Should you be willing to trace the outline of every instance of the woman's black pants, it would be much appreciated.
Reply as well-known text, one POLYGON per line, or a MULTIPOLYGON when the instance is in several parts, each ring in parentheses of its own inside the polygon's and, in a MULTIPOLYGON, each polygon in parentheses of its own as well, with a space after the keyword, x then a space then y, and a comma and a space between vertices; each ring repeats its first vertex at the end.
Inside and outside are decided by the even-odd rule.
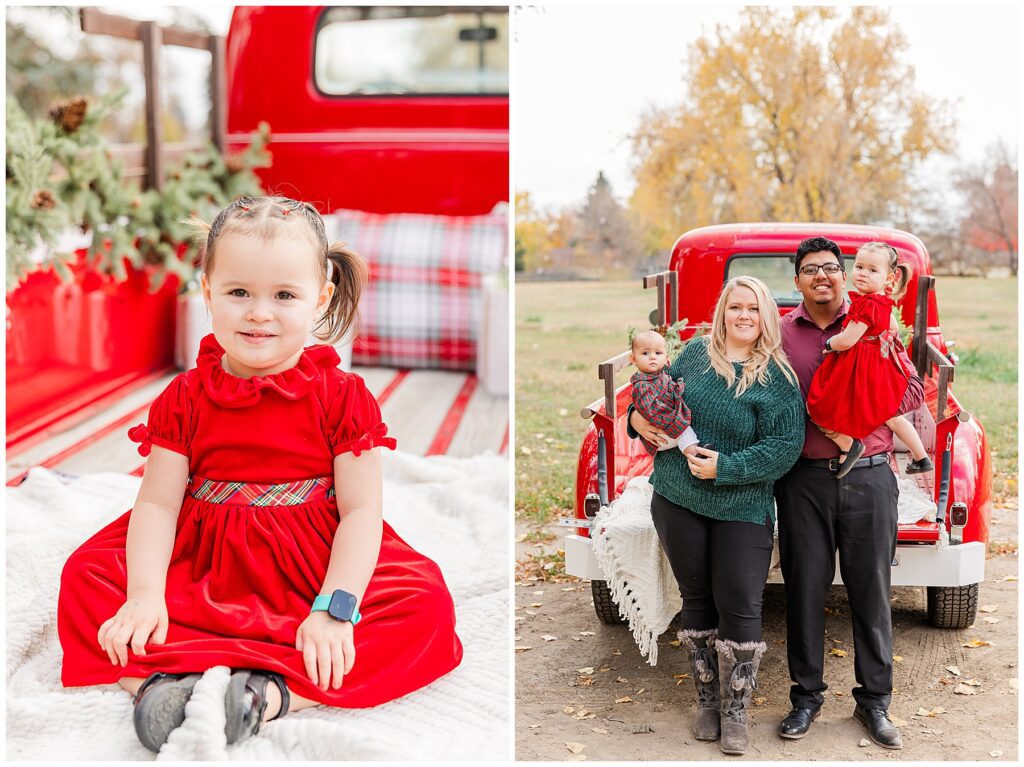
POLYGON ((773 528, 768 518, 765 524, 717 520, 697 514, 654 493, 651 508, 653 522, 678 583, 683 601, 681 623, 682 629, 705 630, 717 628, 719 638, 731 640, 737 643, 762 641, 761 616, 763 595, 773 549, 773 528))

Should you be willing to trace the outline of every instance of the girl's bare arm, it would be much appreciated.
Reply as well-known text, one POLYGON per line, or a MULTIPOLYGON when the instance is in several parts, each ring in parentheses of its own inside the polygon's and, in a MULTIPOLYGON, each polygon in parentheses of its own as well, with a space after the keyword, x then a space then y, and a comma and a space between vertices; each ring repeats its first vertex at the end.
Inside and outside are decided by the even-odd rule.
POLYGON ((867 324, 857 321, 852 321, 841 332, 831 337, 829 345, 833 351, 844 351, 850 348, 860 340, 868 328, 867 324))
POLYGON ((188 457, 154 445, 147 463, 143 482, 129 520, 126 547, 128 577, 125 602, 114 615, 100 626, 97 639, 113 665, 127 665, 129 645, 136 655, 145 655, 145 643, 162 644, 166 639, 168 624, 165 593, 167 572, 189 469, 188 457))
MULTIPOLYGON (((320 594, 330 594, 339 589, 352 593, 360 605, 379 557, 382 535, 382 470, 379 449, 372 449, 355 456, 348 452, 335 457, 334 468, 339 521, 320 594)), ((351 622, 335 620, 322 610, 308 615, 296 632, 296 648, 302 652, 307 676, 323 690, 341 688, 344 676, 354 666, 355 654, 353 635, 358 630, 351 622)))

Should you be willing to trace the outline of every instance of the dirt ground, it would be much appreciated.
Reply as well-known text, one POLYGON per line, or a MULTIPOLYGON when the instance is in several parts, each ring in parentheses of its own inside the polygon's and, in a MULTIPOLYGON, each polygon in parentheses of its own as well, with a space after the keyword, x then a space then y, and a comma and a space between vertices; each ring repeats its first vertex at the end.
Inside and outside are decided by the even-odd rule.
MULTIPOLYGON (((751 718, 751 747, 742 760, 942 760, 1016 761, 1018 754, 1018 657, 1017 506, 997 508, 993 514, 990 550, 976 624, 964 630, 941 630, 928 626, 924 589, 898 588, 893 591, 895 686, 890 713, 903 735, 904 750, 888 751, 866 741, 866 730, 852 718, 854 677, 852 631, 843 587, 833 587, 827 606, 826 647, 843 653, 826 655, 826 702, 822 716, 803 740, 782 740, 774 730, 789 708, 785 644, 785 600, 781 584, 767 587, 763 631, 769 649, 762 663, 751 718), (964 648, 974 638, 991 644, 964 648), (956 693, 968 688, 974 695, 956 693)), ((668 644, 674 630, 661 637, 658 665, 652 669, 640 655, 626 626, 603 625, 594 614, 589 581, 558 582, 516 580, 515 645, 532 649, 516 651, 516 760, 715 760, 724 758, 716 744, 696 741, 689 730, 696 699, 691 678, 674 678, 690 670, 683 650, 668 644)), ((566 529, 550 525, 545 530, 559 537, 543 547, 517 542, 517 559, 559 548, 566 529)), ((518 524, 517 539, 534 529, 518 524)))

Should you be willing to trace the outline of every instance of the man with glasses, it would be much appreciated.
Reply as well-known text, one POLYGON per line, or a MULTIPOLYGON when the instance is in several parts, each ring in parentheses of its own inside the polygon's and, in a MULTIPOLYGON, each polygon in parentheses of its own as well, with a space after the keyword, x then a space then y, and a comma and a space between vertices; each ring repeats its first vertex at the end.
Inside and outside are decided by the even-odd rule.
MULTIPOLYGON (((825 605, 828 589, 833 580, 837 550, 853 622, 856 688, 852 691, 856 702, 854 717, 867 727, 872 742, 889 749, 902 749, 901 735, 887 715, 892 690, 893 652, 890 597, 891 565, 896 546, 898 486, 887 459, 893 449, 892 432, 883 424, 863 440, 866 451, 844 478, 836 478, 831 469, 838 458, 838 447, 808 420, 802 454, 794 468, 776 483, 781 564, 787 599, 787 657, 792 683, 790 694, 792 709, 779 725, 780 736, 793 739, 803 738, 819 715, 827 686, 823 680, 825 605)), ((844 294, 846 274, 840 249, 833 241, 818 236, 799 243, 795 258, 795 283, 804 301, 782 320, 782 344, 797 374, 805 398, 814 372, 822 361, 826 340, 840 331, 850 305, 844 294)), ((923 399, 923 383, 915 374, 901 404, 901 414, 918 409, 923 399)), ((905 370, 913 367, 904 358, 905 370)))

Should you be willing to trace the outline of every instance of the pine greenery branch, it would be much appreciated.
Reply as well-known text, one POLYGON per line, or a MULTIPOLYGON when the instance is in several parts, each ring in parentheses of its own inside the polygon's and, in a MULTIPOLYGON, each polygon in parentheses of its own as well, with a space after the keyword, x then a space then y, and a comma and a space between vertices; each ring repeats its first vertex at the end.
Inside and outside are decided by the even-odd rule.
POLYGON ((262 122, 245 151, 223 157, 209 141, 200 152, 191 153, 168 172, 163 191, 137 189, 126 181, 123 163, 114 159, 98 127, 104 116, 124 98, 125 90, 95 101, 77 98, 51 108, 49 120, 31 120, 12 97, 7 99, 6 204, 7 226, 7 261, 6 286, 9 293, 32 270, 53 266, 64 281, 70 279, 75 254, 55 250, 59 236, 71 229, 91 235, 86 257, 95 268, 120 280, 127 279, 125 261, 150 273, 150 288, 157 291, 169 273, 176 274, 183 285, 193 278, 200 245, 184 220, 194 216, 211 221, 217 211, 241 195, 259 195, 263 191, 254 170, 271 164, 266 148, 270 135, 269 126, 262 122), (187 250, 179 256, 178 249, 184 244, 187 250))

